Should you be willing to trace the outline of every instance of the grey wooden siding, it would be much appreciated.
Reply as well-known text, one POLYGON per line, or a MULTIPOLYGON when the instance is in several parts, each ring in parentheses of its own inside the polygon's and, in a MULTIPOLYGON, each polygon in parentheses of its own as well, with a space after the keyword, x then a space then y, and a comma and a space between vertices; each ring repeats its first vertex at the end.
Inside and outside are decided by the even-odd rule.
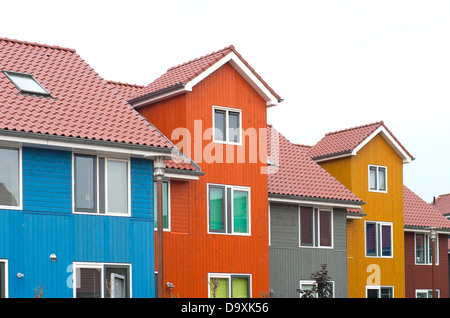
POLYGON ((270 287, 273 292, 273 297, 278 298, 287 298, 300 297, 297 291, 300 280, 310 280, 311 274, 320 269, 322 264, 327 264, 328 273, 334 282, 335 293, 335 297, 340 298, 347 298, 347 261, 346 238, 346 211, 342 209, 333 209, 333 235, 334 245, 332 249, 320 248, 309 248, 299 247, 299 226, 298 205, 294 205, 270 203, 270 237, 271 244, 269 250, 270 278, 270 287))

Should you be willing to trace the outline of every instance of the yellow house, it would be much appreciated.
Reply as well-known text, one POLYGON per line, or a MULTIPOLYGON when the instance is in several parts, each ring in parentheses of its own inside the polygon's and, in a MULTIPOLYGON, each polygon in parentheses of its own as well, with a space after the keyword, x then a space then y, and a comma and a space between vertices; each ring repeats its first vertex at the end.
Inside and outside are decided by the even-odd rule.
POLYGON ((334 132, 328 133, 315 145, 309 149, 309 155, 326 170, 366 203, 362 211, 349 211, 347 219, 348 291, 348 298, 385 297, 405 298, 405 283, 403 215, 403 164, 410 162, 414 159, 382 122, 375 123, 334 132))

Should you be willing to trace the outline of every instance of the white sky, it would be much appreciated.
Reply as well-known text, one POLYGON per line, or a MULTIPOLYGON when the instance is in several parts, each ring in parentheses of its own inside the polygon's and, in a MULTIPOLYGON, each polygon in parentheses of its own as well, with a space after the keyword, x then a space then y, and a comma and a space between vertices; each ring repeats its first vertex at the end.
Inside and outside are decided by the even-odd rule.
POLYGON ((268 111, 268 122, 293 142, 314 145, 325 133, 382 120, 417 160, 404 166, 404 183, 429 203, 434 196, 450 191, 450 1, 414 0, 401 1, 297 0, 140 0, 80 0, 76 1, 46 0, 1 0, 0 36, 9 38, 73 48, 105 79, 138 84, 148 84, 171 67, 233 44, 249 63, 285 101, 268 111))

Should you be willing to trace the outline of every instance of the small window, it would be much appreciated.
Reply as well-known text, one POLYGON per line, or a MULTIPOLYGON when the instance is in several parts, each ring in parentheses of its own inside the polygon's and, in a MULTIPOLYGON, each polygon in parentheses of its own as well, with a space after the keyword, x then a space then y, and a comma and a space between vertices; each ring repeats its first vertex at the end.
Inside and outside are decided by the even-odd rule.
POLYGON ((366 244, 366 256, 377 257, 392 257, 392 223, 386 222, 366 222, 365 228, 366 244))
MULTIPOLYGON (((433 298, 432 296, 433 294, 431 289, 424 289, 422 290, 416 290, 416 298, 433 298)), ((439 298, 439 290, 436 290, 436 298, 439 298)))
POLYGON ((130 298, 130 265, 114 264, 88 263, 80 264, 78 263, 73 266, 75 272, 74 283, 74 298, 130 298))
MULTIPOLYGON (((305 297, 307 293, 308 294, 310 293, 314 293, 312 298, 318 298, 317 289, 317 281, 315 280, 300 280, 300 285, 299 294, 300 298, 305 297)), ((334 298, 334 281, 329 281, 331 289, 331 298, 334 298)))
POLYGON ((209 211, 209 232, 220 233, 245 234, 249 234, 250 230, 250 189, 248 188, 234 186, 214 185, 208 185, 209 211))
POLYGON ((75 154, 74 157, 74 206, 75 212, 97 213, 101 214, 118 215, 129 214, 129 169, 127 160, 114 159, 89 155, 75 154))
MULTIPOLYGON (((167 228, 168 230, 170 225, 169 223, 170 219, 169 208, 169 182, 167 181, 163 181, 162 186, 163 184, 163 206, 162 204, 163 210, 163 229, 167 230, 167 228)), ((158 182, 154 181, 154 220, 155 218, 154 228, 157 229, 157 216, 158 218, 157 211, 157 183, 158 182)))
POLYGON ((236 109, 229 109, 225 108, 213 107, 213 116, 214 114, 213 123, 213 139, 215 142, 219 142, 235 144, 240 144, 241 140, 241 132, 242 128, 241 117, 241 111, 236 109))
POLYGON ((1 260, 0 261, 0 298, 7 298, 8 294, 6 289, 8 285, 7 282, 8 277, 7 272, 7 261, 1 260))
POLYGON ((393 287, 391 286, 366 286, 366 298, 393 298, 393 287))
POLYGON ((209 298, 250 298, 250 275, 244 275, 222 274, 209 274, 209 298))
POLYGON ((382 166, 377 166, 369 165, 369 189, 370 191, 379 192, 386 192, 387 190, 387 174, 386 172, 387 168, 382 166))
POLYGON ((5 71, 4 73, 16 87, 22 93, 26 93, 46 96, 50 96, 50 94, 32 75, 28 74, 13 72, 5 71))
MULTIPOLYGON (((421 264, 428 265, 432 264, 432 255, 433 255, 431 238, 429 235, 416 233, 415 236, 415 264, 421 264)), ((436 253, 435 264, 438 264, 438 253, 436 253)), ((438 239, 436 239, 436 250, 438 250, 438 239)))
POLYGON ((332 247, 333 243, 332 236, 332 212, 328 210, 324 210, 310 207, 300 207, 300 246, 305 247, 332 247))
POLYGON ((19 148, 0 147, 0 208, 9 208, 16 209, 21 206, 21 171, 20 173, 21 166, 20 162, 21 152, 19 148))

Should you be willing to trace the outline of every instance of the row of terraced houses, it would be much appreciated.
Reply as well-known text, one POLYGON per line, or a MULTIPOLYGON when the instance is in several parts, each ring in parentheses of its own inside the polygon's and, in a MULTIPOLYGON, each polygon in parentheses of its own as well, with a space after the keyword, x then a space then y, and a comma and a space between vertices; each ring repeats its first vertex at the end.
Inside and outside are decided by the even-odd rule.
POLYGON ((267 109, 279 105, 282 99, 232 46, 173 67, 146 86, 103 80, 73 49, 37 43, 0 38, 0 296, 12 298, 132 297, 137 298, 170 297, 195 298, 220 297, 249 297, 299 298, 299 290, 310 290, 316 283, 310 276, 325 265, 332 284, 332 296, 338 298, 380 298, 449 297, 448 237, 450 229, 448 196, 441 196, 427 204, 403 183, 403 167, 415 159, 382 121, 328 133, 314 145, 302 145, 291 142, 268 123, 267 109))

